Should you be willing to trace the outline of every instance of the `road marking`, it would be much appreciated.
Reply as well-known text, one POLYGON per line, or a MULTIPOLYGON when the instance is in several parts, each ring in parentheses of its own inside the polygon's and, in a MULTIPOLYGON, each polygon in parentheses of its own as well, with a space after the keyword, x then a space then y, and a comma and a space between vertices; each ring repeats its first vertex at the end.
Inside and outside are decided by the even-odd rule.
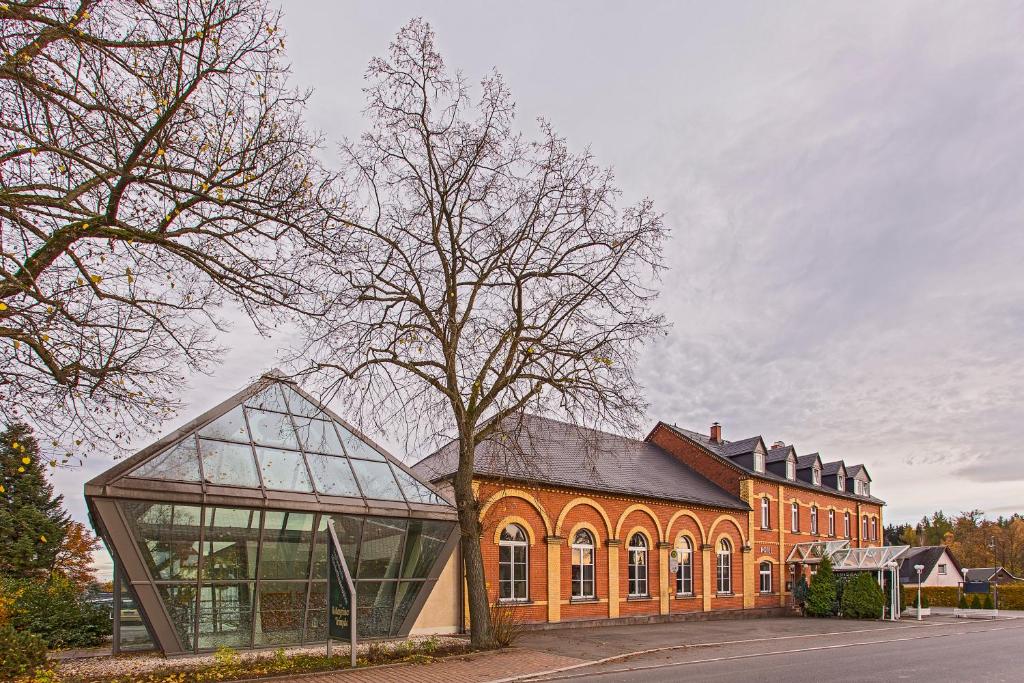
MULTIPOLYGON (((514 680, 529 681, 543 680, 548 681, 563 680, 641 671, 687 666, 691 665, 778 655, 791 654, 853 647, 925 639, 941 638, 987 632, 1020 629, 1024 627, 1015 625, 984 629, 974 629, 958 632, 926 634, 881 640, 862 641, 853 643, 826 645, 769 652, 733 655, 681 662, 664 663, 638 666, 595 672, 579 673, 541 678, 545 674, 537 674, 521 677, 514 680)), ((572 667, 593 666, 604 662, 596 662, 592 664, 572 667)))

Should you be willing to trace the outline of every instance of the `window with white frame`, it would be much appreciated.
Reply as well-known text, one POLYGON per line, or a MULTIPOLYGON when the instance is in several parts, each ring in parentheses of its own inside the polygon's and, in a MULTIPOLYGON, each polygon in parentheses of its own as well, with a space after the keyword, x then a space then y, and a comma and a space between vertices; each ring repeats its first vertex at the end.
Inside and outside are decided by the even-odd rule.
POLYGON ((947 573, 947 564, 943 563, 939 563, 938 566, 938 574, 941 575, 946 575, 947 573))
POLYGON ((726 539, 722 539, 719 544, 717 556, 717 592, 721 594, 731 593, 731 576, 732 572, 731 561, 731 543, 726 539))
POLYGON ((871 518, 871 541, 878 541, 878 523, 877 518, 871 518))
POLYGON ((681 536, 677 542, 675 550, 677 557, 678 567, 676 573, 676 593, 679 595, 693 595, 693 548, 690 540, 686 536, 681 536))
POLYGON ((836 483, 838 492, 845 492, 845 481, 846 477, 845 474, 845 470, 840 469, 837 475, 836 483))
POLYGON ((799 507, 798 503, 794 501, 791 507, 791 531, 797 534, 800 530, 799 521, 799 507))
POLYGON ((862 488, 864 497, 865 496, 869 496, 870 494, 870 484, 867 482, 863 482, 862 488))
POLYGON ((861 535, 863 540, 867 540, 869 537, 869 519, 867 515, 862 516, 862 531, 861 535))
POLYGON ((851 517, 849 512, 844 512, 844 535, 847 539, 851 537, 851 517))
POLYGON ((509 601, 528 601, 528 565, 529 543, 527 534, 522 527, 517 524, 510 524, 502 531, 499 542, 499 599, 509 601))
POLYGON ((596 597, 595 588, 595 541, 591 533, 585 529, 580 529, 574 536, 572 544, 572 598, 584 599, 596 597))
POLYGON ((765 561, 760 563, 759 572, 759 592, 765 594, 772 592, 772 567, 770 562, 765 561))
POLYGON ((630 597, 644 597, 648 595, 648 541, 642 533, 637 532, 631 537, 628 548, 628 593, 630 597))
POLYGON ((814 485, 819 486, 821 485, 821 470, 816 465, 812 469, 812 480, 814 485))
POLYGON ((754 451, 754 468, 755 472, 762 473, 765 471, 765 458, 764 454, 759 451, 754 451))
POLYGON ((829 510, 828 515, 828 535, 833 537, 836 535, 835 520, 835 510, 829 510))
POLYGON ((761 529, 770 529, 770 499, 764 496, 761 500, 761 529))
POLYGON ((787 459, 786 466, 786 478, 790 480, 795 480, 796 476, 796 465, 795 461, 791 459, 787 459))
POLYGON ((810 516, 810 530, 811 534, 818 535, 818 510, 817 506, 812 506, 810 516))

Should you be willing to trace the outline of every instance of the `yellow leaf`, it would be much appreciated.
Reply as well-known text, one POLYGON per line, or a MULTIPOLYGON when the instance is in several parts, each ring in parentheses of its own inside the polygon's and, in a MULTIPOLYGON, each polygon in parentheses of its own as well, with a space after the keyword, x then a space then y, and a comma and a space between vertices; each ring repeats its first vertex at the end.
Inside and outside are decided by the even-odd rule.
POLYGON ((0 486, 0 493, 4 493, 5 491, 4 487, 1 484, 0 486))
POLYGON ((0 311, 4 311, 8 309, 8 306, 4 303, 0 302, 0 311))
POLYGON ((23 466, 19 466, 18 471, 20 473, 24 473, 25 471, 24 467, 23 466))
POLYGON ((203 183, 201 187, 202 191, 205 192, 209 189, 209 183, 203 183))
POLYGON ((20 341, 16 340, 14 342, 14 348, 16 349, 20 348, 20 341))
POLYGON ((12 443, 12 448, 17 449, 19 446, 19 442, 15 441, 13 442, 12 443))
POLYGON ((157 156, 160 157, 164 155, 165 154, 165 150, 163 148, 159 148, 157 151, 157 156))
POLYGON ((76 278, 76 282, 78 286, 84 285, 84 281, 81 277, 77 277, 79 278, 76 278))
POLYGON ((99 284, 102 280, 102 276, 98 275, 92 275, 90 279, 91 279, 94 284, 99 284))
POLYGON ((48 335, 44 334, 43 333, 40 337, 41 341, 45 342, 49 341, 49 339, 48 335))
POLYGON ((47 541, 45 535, 40 535, 39 539, 40 537, 41 542, 46 543, 47 541))
POLYGON ((30 464, 31 460, 28 456, 22 458, 22 463, 28 465, 26 464, 30 464))

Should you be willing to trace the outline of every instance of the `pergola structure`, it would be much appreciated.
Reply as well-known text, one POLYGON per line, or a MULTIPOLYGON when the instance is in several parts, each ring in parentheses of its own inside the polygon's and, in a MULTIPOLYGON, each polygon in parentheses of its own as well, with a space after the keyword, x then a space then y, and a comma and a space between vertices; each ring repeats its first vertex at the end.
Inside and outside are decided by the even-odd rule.
POLYGON ((250 648, 326 641, 328 520, 333 518, 344 556, 355 580, 357 620, 360 638, 407 636, 458 540, 456 509, 394 457, 282 376, 272 373, 86 484, 85 493, 92 522, 115 560, 114 650, 153 645, 171 655, 221 647, 250 648), (142 620, 135 629, 122 628, 122 607, 134 603, 142 620))
POLYGON ((885 587, 884 575, 889 575, 888 587, 890 594, 890 619, 895 620, 899 618, 901 608, 899 596, 899 565, 902 557, 911 546, 888 546, 857 548, 851 548, 848 540, 835 540, 798 543, 794 545, 787 558, 787 564, 815 566, 820 563, 824 557, 829 557, 834 572, 874 572, 880 586, 885 587))

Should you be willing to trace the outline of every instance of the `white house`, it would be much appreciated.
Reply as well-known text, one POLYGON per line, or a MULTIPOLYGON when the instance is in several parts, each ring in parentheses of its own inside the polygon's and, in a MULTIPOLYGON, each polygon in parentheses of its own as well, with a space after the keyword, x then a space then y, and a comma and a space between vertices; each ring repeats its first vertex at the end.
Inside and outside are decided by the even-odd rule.
POLYGON ((901 584, 910 585, 915 585, 919 582, 915 565, 924 565, 921 574, 921 585, 926 587, 945 586, 957 586, 962 580, 961 566, 946 546, 923 546, 914 547, 907 551, 901 559, 900 578, 901 584))

